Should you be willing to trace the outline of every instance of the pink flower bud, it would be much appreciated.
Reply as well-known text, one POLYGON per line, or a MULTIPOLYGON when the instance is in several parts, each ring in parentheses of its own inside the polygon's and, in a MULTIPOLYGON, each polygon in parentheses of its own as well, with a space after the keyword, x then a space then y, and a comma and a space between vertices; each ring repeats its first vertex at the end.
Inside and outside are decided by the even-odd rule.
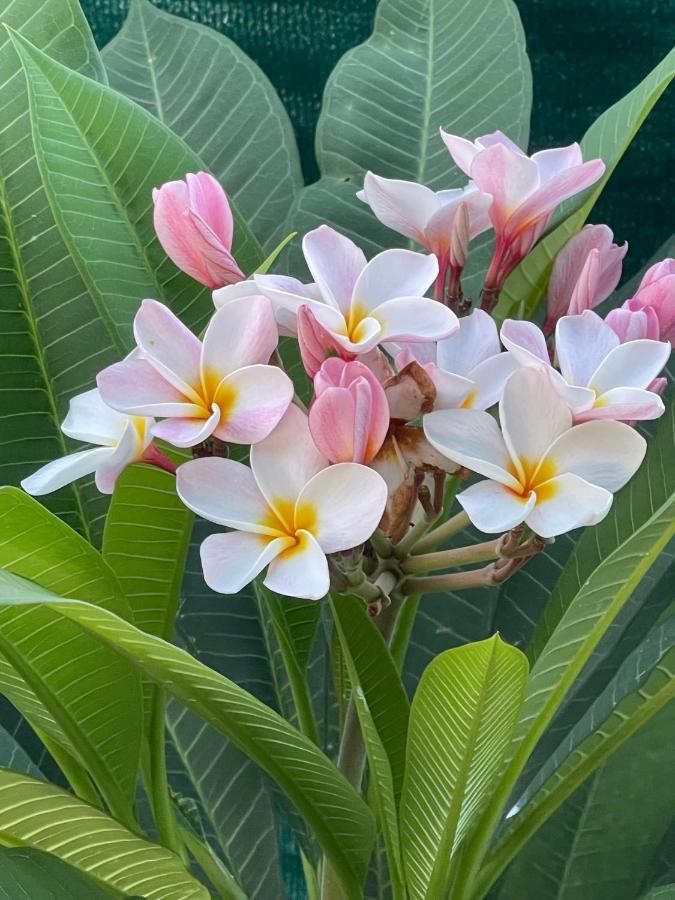
POLYGON ((635 311, 649 308, 653 311, 657 318, 659 329, 658 337, 664 341, 675 342, 675 259, 668 258, 654 265, 646 272, 634 297, 624 303, 624 308, 635 311))
POLYGON ((313 378, 317 373, 326 359, 332 356, 337 356, 347 360, 354 360, 354 355, 346 353, 332 335, 316 318, 308 305, 301 305, 297 313, 297 334, 301 357, 305 369, 308 375, 313 378))
POLYGON ((168 182, 153 191, 154 213, 154 227, 161 245, 176 266, 196 280, 210 288, 214 289, 243 280, 244 276, 231 253, 233 234, 233 219, 227 196, 218 182, 208 173, 201 172, 194 174, 187 174, 185 180, 168 182))
POLYGON ((315 399, 309 411, 309 426, 314 441, 319 450, 332 462, 353 462, 367 464, 375 457, 385 438, 389 424, 389 411, 384 389, 371 370, 357 361, 345 361, 336 357, 324 360, 314 379, 315 399))
POLYGON ((547 313, 546 321, 543 330, 546 335, 552 333, 558 320, 564 315, 578 315, 587 309, 592 309, 609 296, 619 282, 622 268, 622 261, 628 249, 627 242, 620 246, 613 242, 613 234, 607 225, 587 225, 567 242, 556 258, 549 283, 547 313))
POLYGON ((659 323, 655 311, 650 307, 632 310, 634 309, 625 307, 613 310, 607 315, 605 320, 617 335, 622 343, 634 340, 643 339, 659 340, 659 323))

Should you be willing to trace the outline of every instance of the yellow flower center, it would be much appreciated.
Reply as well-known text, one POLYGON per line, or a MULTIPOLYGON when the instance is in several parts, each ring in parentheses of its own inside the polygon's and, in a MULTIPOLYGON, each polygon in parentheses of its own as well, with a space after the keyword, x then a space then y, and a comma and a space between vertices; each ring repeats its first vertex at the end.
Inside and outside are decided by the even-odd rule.
MULTIPOLYGON (((306 548, 308 540, 305 531, 314 534, 316 529, 318 517, 316 507, 310 503, 295 504, 292 500, 278 497, 274 498, 260 524, 275 531, 274 537, 283 537, 290 538, 295 542, 284 550, 282 555, 300 552, 306 548)), ((265 538, 266 541, 274 538, 265 538)))
POLYGON ((348 316, 346 320, 346 335, 353 343, 357 343, 365 338, 365 326, 363 320, 371 315, 366 306, 361 302, 356 300, 352 302, 348 316))
POLYGON ((556 495, 556 486, 550 482, 555 475, 558 468, 550 457, 545 457, 540 461, 532 461, 520 456, 519 461, 523 471, 524 478, 519 472, 513 462, 509 467, 510 474, 514 476, 521 486, 519 490, 511 489, 513 493, 520 497, 525 501, 532 490, 536 493, 538 502, 549 500, 556 495))
POLYGON ((209 368, 205 368, 202 372, 201 399, 204 410, 204 417, 208 418, 212 411, 212 404, 217 404, 221 412, 220 424, 227 422, 230 414, 236 402, 237 396, 237 391, 227 378, 223 379, 221 374, 209 368))

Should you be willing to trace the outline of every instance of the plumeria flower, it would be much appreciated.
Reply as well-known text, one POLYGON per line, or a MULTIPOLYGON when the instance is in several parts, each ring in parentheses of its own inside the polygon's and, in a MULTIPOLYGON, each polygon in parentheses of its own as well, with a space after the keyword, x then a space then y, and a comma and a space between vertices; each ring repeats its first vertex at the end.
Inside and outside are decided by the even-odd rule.
POLYGON ((614 243, 612 230, 607 225, 587 225, 571 238, 556 257, 548 286, 547 313, 543 328, 545 336, 552 333, 558 320, 564 315, 577 315, 588 309, 592 309, 608 297, 616 287, 621 276, 622 262, 628 248, 627 242, 620 246, 614 243))
POLYGON ((658 318, 654 309, 649 306, 639 309, 632 310, 624 305, 624 307, 612 310, 605 316, 605 321, 617 335, 621 343, 642 339, 659 340, 660 328, 658 318))
MULTIPOLYGON (((350 239, 323 225, 305 235, 303 242, 304 255, 316 284, 304 285, 296 279, 274 275, 255 275, 255 285, 247 290, 262 292, 272 301, 279 324, 284 330, 293 331, 299 307, 307 305, 318 321, 347 353, 357 355, 367 353, 382 342, 395 340, 432 341, 447 337, 459 327, 456 316, 443 305, 423 296, 438 274, 438 265, 435 257, 403 249, 386 250, 367 262, 363 253, 350 239)), ((217 307, 234 302, 229 298, 241 295, 242 287, 237 284, 234 291, 226 288, 214 294, 217 307)))
POLYGON ((127 416, 112 409, 104 403, 98 390, 94 389, 71 399, 68 413, 60 429, 72 439, 98 446, 76 452, 49 463, 22 481, 21 485, 28 494, 39 496, 52 492, 82 477, 94 474, 97 489, 105 494, 111 494, 118 476, 128 465, 141 460, 151 451, 152 435, 151 431, 152 419, 141 416, 127 416))
POLYGON ((330 466, 313 442, 305 414, 292 404, 271 436, 250 448, 250 468, 234 460, 212 457, 188 461, 177 470, 177 491, 184 503, 202 517, 235 530, 209 536, 200 547, 205 581, 215 591, 226 594, 237 593, 268 566, 264 585, 284 595, 317 600, 329 591, 329 573, 326 555, 355 547, 370 537, 380 521, 386 501, 387 489, 381 477, 371 469, 355 463, 342 463, 330 466))
POLYGON ((461 272, 465 265, 469 241, 492 226, 487 212, 492 201, 491 195, 481 192, 471 181, 466 187, 435 192, 423 185, 413 182, 386 178, 367 172, 364 179, 364 187, 356 195, 369 205, 376 216, 382 223, 401 234, 418 242, 437 257, 439 264, 439 282, 443 285, 448 267, 461 272))
POLYGON ((350 361, 355 358, 353 354, 347 354, 328 330, 317 320, 309 306, 303 305, 298 308, 296 320, 298 343, 301 357, 305 370, 310 377, 314 378, 325 360, 331 356, 339 356, 350 361))
POLYGON ((373 460, 385 439, 389 425, 389 409, 384 389, 372 371, 359 361, 348 362, 334 357, 325 360, 314 378, 315 397, 309 412, 309 426, 314 442, 321 452, 332 462, 353 462, 367 464, 373 460))
POLYGON ((182 270, 201 283, 212 289, 237 282, 245 278, 231 252, 233 236, 233 217, 226 194, 218 182, 205 171, 194 174, 187 174, 185 180, 168 182, 153 191, 155 231, 163 248, 172 261, 182 270))
POLYGON ((515 372, 508 381, 499 408, 501 428, 490 414, 475 410, 447 410, 434 412, 425 417, 424 426, 428 439, 441 453, 490 480, 475 483, 457 497, 476 528, 488 533, 502 533, 524 522, 538 535, 548 539, 578 527, 598 523, 609 512, 613 494, 631 478, 643 460, 646 449, 646 441, 629 425, 612 421, 594 421, 572 427, 572 415, 567 405, 553 387, 545 369, 525 368, 515 372))
POLYGON ((441 131, 441 135, 457 166, 468 175, 482 192, 492 195, 493 201, 489 213, 497 238, 494 255, 485 279, 486 289, 498 293, 510 272, 529 252, 548 226, 555 210, 561 202, 596 182, 604 174, 605 166, 599 158, 583 163, 580 146, 575 143, 568 147, 547 149, 528 156, 500 130, 472 141, 441 131))
POLYGON ((577 423, 593 419, 613 419, 631 421, 655 419, 665 411, 660 396, 648 389, 670 357, 670 343, 651 340, 634 340, 622 344, 614 330, 594 312, 588 310, 578 316, 567 316, 560 319, 556 327, 555 346, 560 373, 551 367, 545 337, 533 322, 510 320, 505 321, 501 330, 502 343, 521 365, 538 368, 545 366, 554 387, 568 403, 577 423))
POLYGON ((660 339, 671 343, 675 343, 675 259, 667 258, 649 268, 645 274, 635 295, 624 303, 623 308, 634 312, 641 311, 649 311, 655 316, 658 323, 660 339))
POLYGON ((153 426, 153 433, 178 447, 196 446, 210 436, 237 443, 254 443, 266 437, 278 423, 291 402, 294 390, 292 382, 280 368, 266 364, 277 345, 278 333, 269 301, 261 296, 234 301, 211 318, 202 343, 165 305, 153 300, 144 300, 134 320, 134 333, 140 353, 99 372, 98 386, 105 401, 115 408, 132 415, 152 415, 165 419, 153 426))

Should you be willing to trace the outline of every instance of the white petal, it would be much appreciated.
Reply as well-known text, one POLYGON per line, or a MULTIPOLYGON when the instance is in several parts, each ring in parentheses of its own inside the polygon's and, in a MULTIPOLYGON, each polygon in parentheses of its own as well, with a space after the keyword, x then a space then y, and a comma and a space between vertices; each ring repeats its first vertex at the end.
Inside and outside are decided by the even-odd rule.
POLYGON ((375 531, 383 514, 387 498, 387 487, 382 477, 372 469, 355 463, 340 463, 324 469, 316 474, 305 486, 298 497, 296 508, 298 516, 305 515, 308 508, 316 515, 316 521, 311 530, 325 554, 350 549, 366 541, 375 531))
POLYGON ((70 400, 68 413, 61 426, 63 432, 74 439, 84 442, 108 446, 113 446, 119 441, 127 422, 127 416, 110 407, 103 399, 98 389, 93 389, 82 394, 75 396, 70 400))
POLYGON ((439 200, 433 191, 419 183, 381 177, 367 171, 364 180, 364 189, 356 195, 368 204, 376 216, 382 223, 396 231, 421 243, 424 243, 424 229, 429 220, 439 208, 439 200))
POLYGON ((599 395, 615 388, 630 387, 646 389, 667 363, 671 352, 670 343, 643 339, 630 341, 617 346, 605 357, 591 377, 590 385, 599 395))
MULTIPOLYGON (((475 388, 474 382, 460 375, 445 371, 431 362, 425 367, 433 382, 436 389, 436 399, 434 405, 435 410, 460 408, 470 397, 471 393, 475 388)), ((467 402, 466 407, 473 406, 473 403, 467 402)))
POLYGON ((473 384, 472 392, 466 405, 479 410, 486 410, 501 400, 505 386, 508 380, 518 367, 518 362, 510 352, 502 352, 481 362, 468 374, 473 384))
POLYGON ((201 443, 213 434, 221 418, 221 411, 217 405, 213 403, 211 413, 207 416, 201 411, 203 415, 192 418, 169 418, 153 425, 152 430, 155 436, 168 442, 177 447, 192 447, 201 443))
POLYGON ((536 505, 526 518, 526 523, 537 534, 545 538, 554 537, 579 527, 593 525, 600 521, 609 511, 612 501, 612 494, 604 488, 591 484, 573 473, 566 473, 551 479, 538 489, 539 494, 536 505))
POLYGON ((594 421, 574 426, 558 438, 548 450, 547 457, 556 475, 572 473, 593 484, 615 493, 636 473, 643 459, 646 451, 646 441, 636 430, 625 424, 613 421, 594 421))
POLYGON ((410 296, 397 298, 384 303, 373 310, 372 315, 381 323, 382 329, 380 341, 436 341, 447 337, 457 331, 459 324, 456 315, 443 304, 427 298, 410 296))
POLYGON ((464 410, 439 410, 426 415, 423 420, 425 435, 429 441, 441 454, 459 464, 516 490, 520 490, 520 484, 509 470, 512 464, 499 426, 492 416, 482 411, 468 409, 464 410))
POLYGON ((609 325, 590 309, 577 316, 563 316, 556 325, 555 340, 556 354, 564 380, 573 385, 588 386, 592 376, 601 362, 611 350, 619 345, 619 338, 609 325))
POLYGON ((368 310, 372 310, 389 300, 402 297, 423 297, 438 274, 438 263, 435 256, 404 249, 390 249, 380 253, 368 262, 356 281, 353 294, 353 302, 359 304, 368 310))
POLYGON ((195 402, 199 402, 200 367, 201 342, 165 305, 154 300, 144 300, 134 320, 134 333, 138 346, 159 372, 176 388, 195 402))
MULTIPOLYGON (((321 311, 313 310, 318 321, 330 330, 337 343, 347 352, 358 355, 362 355, 374 349, 382 339, 383 329, 379 320, 369 316, 361 319, 357 328, 353 329, 351 338, 347 336, 346 327, 344 323, 337 329, 333 329, 330 324, 330 320, 323 317, 321 311)), ((330 308, 325 307, 331 312, 330 308)))
POLYGON ((200 553, 205 582, 213 590, 222 594, 232 594, 237 593, 253 580, 276 556, 293 543, 293 538, 288 537, 272 539, 260 535, 236 531, 231 533, 209 535, 200 546, 200 553))
POLYGON ((260 291, 253 279, 242 281, 230 285, 226 285, 213 291, 212 295, 215 307, 218 309, 226 305, 236 299, 258 295, 260 291))
POLYGON ((316 473, 328 466, 328 461, 315 446, 309 428, 307 415, 291 403, 278 425, 267 438, 252 446, 250 452, 251 469, 258 485, 270 506, 276 509, 278 515, 283 519, 286 504, 294 505, 303 487, 316 473))
POLYGON ((268 362, 278 343, 278 331, 269 297, 257 295, 239 299, 228 304, 226 309, 218 310, 211 318, 203 340, 201 362, 202 377, 217 381, 236 370, 244 367, 268 362))
POLYGON ((536 500, 534 491, 523 497, 499 483, 488 480, 473 485, 456 496, 472 522, 480 531, 487 533, 501 533, 509 530, 522 522, 534 507, 536 500))
POLYGON ((346 315, 349 311, 355 284, 366 263, 365 254, 349 238, 326 225, 322 225, 306 234, 303 240, 303 251, 310 271, 320 289, 324 299, 346 315))
POLYGON ((56 490, 80 478, 93 473, 99 465, 113 453, 114 449, 107 447, 101 447, 80 451, 50 462, 31 475, 21 481, 21 487, 28 493, 34 496, 40 496, 56 490))
POLYGON ((629 422, 652 420, 660 417, 666 411, 662 398, 652 391, 635 388, 614 388, 599 396, 594 407, 575 413, 575 420, 581 422, 605 419, 629 422))
POLYGON ((536 152, 531 157, 537 164, 541 185, 570 167, 581 165, 583 161, 581 149, 578 142, 568 146, 557 148, 550 148, 536 152))
MULTIPOLYGON (((203 416, 204 412, 202 404, 198 405, 175 387, 146 359, 139 357, 116 363, 98 373, 97 382, 102 395, 109 404, 129 415, 176 416, 187 418, 203 416)), ((125 415, 117 413, 125 420, 125 415)))
POLYGON ((504 439, 524 485, 528 482, 539 462, 543 458, 551 444, 562 434, 572 426, 572 415, 568 406, 553 387, 545 369, 525 368, 519 369, 511 375, 505 386, 499 409, 504 439))
MULTIPOLYGON (((132 420, 128 420, 124 431, 117 445, 109 456, 100 463, 96 470, 95 477, 96 486, 101 493, 112 494, 118 477, 127 466, 141 459, 143 452, 153 438, 150 428, 140 431, 132 420)), ((152 420, 145 420, 149 424, 152 420)))
POLYGON ((533 322, 517 320, 506 320, 503 324, 500 332, 501 340, 508 351, 512 353, 521 365, 530 366, 550 365, 550 361, 545 338, 542 331, 533 322))
POLYGON ((268 436, 277 425, 288 408, 294 393, 293 383, 282 369, 271 365, 251 365, 233 372, 222 381, 215 396, 215 401, 223 410, 223 414, 214 433, 220 440, 244 444, 254 444, 268 436), (235 396, 232 403, 226 407, 220 401, 222 391, 225 397, 235 396))
POLYGON ((447 371, 468 377, 472 369, 486 359, 500 353, 501 348, 496 324, 493 318, 483 310, 476 309, 470 315, 459 320, 459 330, 452 336, 439 342, 437 352, 437 364, 447 371))
POLYGON ((308 305, 315 316, 331 331, 338 331, 345 328, 345 322, 343 314, 332 306, 322 300, 308 296, 306 290, 309 286, 303 285, 295 279, 279 276, 256 276, 257 282, 260 286, 261 290, 272 302, 274 313, 280 328, 293 335, 298 330, 294 320, 301 305, 308 305))
POLYGON ((264 583, 266 587, 282 595, 312 600, 319 600, 328 593, 330 582, 327 560, 323 551, 313 536, 308 531, 299 531, 297 535, 299 542, 294 546, 284 551, 271 562, 264 583))
POLYGON ((184 505, 203 518, 221 525, 253 533, 279 536, 279 529, 272 523, 268 505, 258 486, 250 469, 246 466, 233 460, 216 457, 207 457, 186 462, 178 468, 176 478, 176 490, 184 505))

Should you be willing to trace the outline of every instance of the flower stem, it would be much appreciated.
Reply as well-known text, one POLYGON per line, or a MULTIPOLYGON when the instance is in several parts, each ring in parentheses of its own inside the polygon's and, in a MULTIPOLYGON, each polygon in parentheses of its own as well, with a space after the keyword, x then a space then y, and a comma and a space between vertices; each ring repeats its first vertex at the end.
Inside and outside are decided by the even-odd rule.
POLYGON ((479 562, 487 562, 498 558, 498 540, 493 540, 464 547, 451 549, 432 553, 412 556, 402 563, 401 568, 404 573, 424 573, 440 569, 444 569, 479 562))
POLYGON ((142 460, 147 463, 155 466, 175 475, 177 470, 177 464, 166 456, 154 443, 151 443, 144 452, 142 460))
POLYGON ((465 511, 461 511, 433 530, 414 543, 414 548, 416 553, 424 553, 435 549, 440 543, 464 530, 471 523, 468 516, 465 511))
POLYGON ((166 710, 166 696, 161 688, 155 687, 150 724, 148 766, 149 793, 159 838, 166 848, 175 853, 187 864, 187 857, 175 817, 170 795, 167 775, 165 746, 166 742, 165 714, 166 710))
POLYGON ((418 577, 412 576, 405 579, 402 585, 403 590, 407 593, 423 593, 439 591, 453 591, 490 586, 494 584, 494 569, 491 564, 480 569, 442 574, 434 576, 426 576, 418 577))

